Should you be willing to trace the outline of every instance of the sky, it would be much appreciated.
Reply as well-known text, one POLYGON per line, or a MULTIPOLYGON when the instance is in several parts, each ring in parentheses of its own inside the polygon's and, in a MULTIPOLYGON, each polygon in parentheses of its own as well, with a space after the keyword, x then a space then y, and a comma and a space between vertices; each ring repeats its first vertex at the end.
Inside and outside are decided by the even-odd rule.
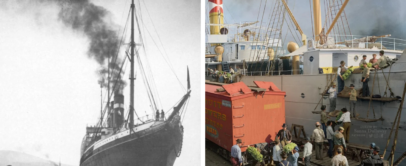
MULTIPOLYGON (((391 38, 406 39, 406 22, 402 21, 406 19, 406 13, 403 8, 406 4, 406 1, 402 0, 393 0, 389 1, 375 0, 350 0, 345 9, 346 14, 352 35, 366 36, 371 35, 379 36, 381 35, 392 34, 391 38)), ((247 21, 252 22, 257 21, 258 11, 259 11, 260 17, 263 13, 265 1, 266 2, 264 22, 269 23, 269 14, 273 8, 276 0, 256 0, 252 1, 240 0, 233 0, 231 1, 223 1, 224 13, 224 20, 226 24, 238 23, 247 21)), ((302 30, 306 34, 308 39, 313 39, 311 13, 309 0, 287 0, 288 5, 302 30)), ((324 25, 325 13, 324 4, 325 0, 320 0, 321 5, 322 25, 324 25)), ((208 23, 208 11, 210 10, 207 6, 208 2, 206 0, 205 17, 206 23, 208 23)), ((288 41, 295 41, 291 34, 289 33, 286 39, 288 41)), ((288 31, 285 24, 284 35, 288 31)), ((261 21, 261 16, 258 20, 261 21)), ((259 27, 260 23, 257 24, 259 27)))
MULTIPOLYGON (((88 52, 91 41, 86 33, 68 26, 58 15, 61 9, 54 1, 33 1, 21 0, 17 1, 7 0, 0 7, 0 76, 0 104, 2 108, 0 112, 0 133, 4 133, 0 142, 0 150, 10 150, 21 151, 44 158, 72 165, 79 165, 81 143, 87 125, 94 125, 100 116, 100 87, 98 83, 101 64, 88 52)), ((159 94, 159 109, 169 110, 186 92, 182 87, 186 87, 186 70, 188 65, 190 71, 192 91, 190 101, 183 121, 183 125, 185 130, 182 154, 176 161, 174 165, 184 165, 196 162, 200 163, 200 146, 196 146, 196 140, 200 140, 200 97, 201 93, 200 86, 200 48, 200 1, 181 0, 176 2, 163 0, 158 3, 156 1, 136 0, 138 4, 137 8, 142 14, 141 27, 146 51, 140 51, 144 65, 149 65, 155 81, 156 90, 159 94), (169 66, 168 62, 172 64, 172 70, 169 66), (158 43, 159 47, 155 46, 154 42, 158 43), (180 81, 174 76, 175 72, 180 81)), ((102 19, 107 22, 110 29, 116 31, 121 36, 126 20, 130 5, 130 0, 116 1, 94 0, 90 3, 106 9, 107 13, 102 19)), ((152 113, 141 76, 141 72, 136 64, 135 99, 136 112, 141 116, 152 113)), ((128 83, 124 90, 125 100, 125 108, 128 108, 129 98, 129 65, 127 63, 123 79, 128 83)), ((124 51, 120 49, 119 57, 124 58, 124 51)), ((126 33, 127 45, 130 34, 126 33)), ((136 40, 140 43, 140 38, 136 35, 136 40)))

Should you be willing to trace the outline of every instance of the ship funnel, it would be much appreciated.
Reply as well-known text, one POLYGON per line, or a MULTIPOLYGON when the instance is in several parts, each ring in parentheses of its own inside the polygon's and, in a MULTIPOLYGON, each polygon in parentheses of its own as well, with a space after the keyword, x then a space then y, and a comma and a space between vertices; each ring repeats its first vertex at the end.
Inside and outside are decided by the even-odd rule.
MULTIPOLYGON (((224 34, 220 32, 223 27, 224 22, 223 5, 222 0, 208 0, 209 4, 208 5, 210 9, 209 14, 210 24, 218 24, 216 25, 211 25, 210 28, 210 33, 213 34, 224 34)), ((226 32, 225 30, 223 31, 226 32)), ((228 30, 226 31, 228 32, 228 30)))
POLYGON ((111 114, 113 116, 111 117, 113 121, 113 128, 115 128, 119 127, 123 124, 124 120, 124 99, 123 90, 121 89, 114 91, 114 101, 113 110, 111 114))

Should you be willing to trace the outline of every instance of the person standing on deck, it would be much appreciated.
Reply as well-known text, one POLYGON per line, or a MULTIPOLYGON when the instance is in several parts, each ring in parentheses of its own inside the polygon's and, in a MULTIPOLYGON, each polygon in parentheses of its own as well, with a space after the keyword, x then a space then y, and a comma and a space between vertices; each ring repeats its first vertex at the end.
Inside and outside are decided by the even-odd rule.
POLYGON ((337 93, 340 93, 344 88, 344 81, 342 77, 342 73, 343 74, 346 72, 347 68, 345 65, 345 62, 343 61, 341 61, 337 71, 338 77, 337 75, 338 89, 337 93))
POLYGON ((242 143, 241 139, 237 139, 236 142, 236 144, 232 146, 231 151, 231 156, 230 160, 233 166, 242 166, 243 160, 242 161, 241 151, 240 146, 241 148, 242 143))
POLYGON ((284 124, 282 125, 283 129, 282 129, 277 133, 276 137, 278 137, 282 145, 283 148, 288 142, 292 140, 292 136, 289 130, 287 130, 287 126, 288 125, 284 124))
POLYGON ((313 132, 312 135, 312 140, 315 144, 316 154, 316 159, 318 160, 322 160, 323 156, 323 147, 324 139, 325 137, 324 132, 320 127, 320 123, 318 122, 316 122, 316 127, 313 132))
POLYGON ((158 108, 156 111, 156 121, 159 121, 160 114, 158 108))
POLYGON ((281 155, 280 140, 278 138, 275 140, 275 144, 273 148, 273 155, 272 157, 274 165, 278 166, 279 164, 282 160, 281 155))
POLYGON ((321 121, 322 129, 323 129, 325 138, 327 138, 326 131, 327 123, 329 118, 326 112, 326 107, 327 106, 323 105, 321 107, 321 118, 320 123, 321 121))
POLYGON ((307 141, 305 145, 304 146, 303 159, 302 159, 305 164, 305 166, 310 166, 310 163, 312 151, 312 145, 310 141, 310 137, 307 137, 306 140, 307 141))
POLYGON ((332 121, 328 121, 327 134, 327 139, 329 144, 328 155, 331 159, 333 156, 333 152, 334 144, 333 139, 335 134, 332 127, 333 122, 332 121))
POLYGON ((376 67, 374 68, 380 69, 387 66, 387 58, 388 57, 384 56, 384 52, 382 49, 379 54, 380 54, 380 58, 378 59, 376 63, 372 64, 376 67))
POLYGON ((348 163, 348 162, 347 158, 343 155, 342 156, 343 150, 340 148, 338 148, 337 151, 338 154, 335 156, 334 157, 332 160, 332 166, 349 166, 348 163))
POLYGON ((343 124, 344 133, 343 133, 345 138, 345 142, 347 143, 349 142, 349 138, 351 125, 350 112, 348 112, 346 108, 344 108, 342 109, 343 113, 341 116, 341 117, 338 121, 338 122, 342 122, 343 124))
POLYGON ((165 119, 165 115, 163 109, 161 111, 161 120, 164 121, 165 119))
POLYGON ((334 144, 334 156, 338 154, 337 150, 340 148, 343 149, 347 150, 347 149, 343 133, 344 132, 344 128, 342 127, 340 127, 338 131, 335 134, 333 138, 334 144))
POLYGON ((235 73, 234 69, 231 67, 230 69, 230 73, 233 74, 235 73))
POLYGON ((292 166, 292 164, 288 161, 287 160, 287 156, 286 152, 283 151, 281 154, 281 157, 282 159, 278 166, 292 166))
POLYGON ((370 70, 367 66, 367 63, 363 63, 364 68, 362 77, 361 81, 363 82, 362 92, 362 96, 365 97, 371 96, 370 95, 370 93, 368 84, 369 80, 370 70))
POLYGON ((299 148, 296 146, 293 150, 292 148, 291 154, 288 155, 288 160, 292 165, 293 166, 298 166, 298 161, 299 155, 298 150, 299 152, 299 148))
POLYGON ((363 59, 360 61, 359 65, 360 67, 363 66, 364 63, 367 63, 367 59, 366 61, 367 55, 363 55, 363 59))
POLYGON ((349 94, 350 96, 349 100, 350 108, 350 112, 354 113, 353 114, 352 117, 356 117, 356 113, 355 109, 357 100, 357 92, 354 88, 354 86, 352 83, 350 86, 351 90, 349 94))
POLYGON ((336 107, 337 91, 336 87, 336 83, 334 81, 332 87, 329 88, 328 92, 329 94, 330 108, 329 110, 330 112, 335 111, 336 107))
POLYGON ((377 55, 375 54, 373 54, 373 58, 369 60, 370 61, 368 62, 373 64, 377 62, 379 60, 377 59, 376 58, 377 55))

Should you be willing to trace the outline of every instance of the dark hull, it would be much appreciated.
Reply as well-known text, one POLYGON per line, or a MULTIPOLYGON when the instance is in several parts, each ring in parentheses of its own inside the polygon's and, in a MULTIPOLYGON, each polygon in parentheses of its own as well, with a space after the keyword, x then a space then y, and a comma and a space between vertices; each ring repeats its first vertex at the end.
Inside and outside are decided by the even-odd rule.
POLYGON ((151 127, 145 130, 136 132, 130 135, 123 137, 105 145, 93 151, 92 149, 86 152, 82 157, 80 166, 135 166, 133 165, 142 166, 153 166, 157 165, 162 166, 172 166, 174 163, 177 156, 179 156, 182 147, 183 131, 178 118, 174 118, 169 122, 165 122, 159 125, 151 127))

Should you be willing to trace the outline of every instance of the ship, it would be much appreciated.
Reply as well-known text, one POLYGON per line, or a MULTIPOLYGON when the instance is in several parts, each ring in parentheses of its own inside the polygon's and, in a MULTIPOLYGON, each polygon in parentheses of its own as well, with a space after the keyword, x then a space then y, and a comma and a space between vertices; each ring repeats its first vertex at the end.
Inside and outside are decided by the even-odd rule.
MULTIPOLYGON (((225 12, 222 1, 208 0, 208 12, 206 27, 205 77, 207 82, 233 83, 242 82, 249 87, 256 88, 254 81, 272 82, 282 91, 286 92, 285 103, 285 120, 289 127, 295 124, 303 125, 305 132, 310 136, 314 128, 315 122, 320 121, 320 107, 325 104, 330 115, 343 108, 349 109, 348 95, 338 93, 336 110, 329 110, 330 105, 327 90, 337 79, 337 70, 341 60, 354 70, 349 78, 344 81, 344 93, 352 83, 357 91, 362 89, 361 75, 359 65, 363 55, 367 55, 367 60, 371 59, 374 54, 378 54, 382 50, 391 63, 385 68, 377 70, 371 69, 369 87, 372 95, 378 94, 382 98, 358 97, 356 108, 356 117, 352 118, 349 143, 368 146, 372 141, 381 148, 381 154, 386 159, 392 158, 397 159, 406 153, 406 116, 404 112, 406 108, 402 101, 406 77, 406 50, 404 46, 406 40, 393 37, 389 34, 374 34, 377 36, 363 36, 351 34, 347 19, 362 19, 355 16, 347 18, 344 9, 348 3, 348 0, 341 1, 327 0, 325 6, 326 21, 322 22, 320 0, 311 0, 312 12, 312 22, 305 26, 313 26, 313 38, 309 38, 304 34, 285 0, 277 0, 272 2, 270 7, 265 8, 263 2, 259 9, 264 9, 264 13, 258 11, 258 19, 249 22, 229 23, 224 22, 225 12), (285 36, 289 33, 296 36, 296 41, 286 41, 285 36), (269 24, 260 17, 269 13, 269 24)), ((335 117, 329 119, 335 122, 335 117)))
MULTIPOLYGON (((135 34, 134 29, 134 24, 138 19, 135 13, 135 7, 134 0, 132 0, 130 9, 131 21, 131 38, 129 50, 125 58, 131 62, 130 85, 130 103, 128 107, 128 111, 124 110, 124 104, 123 85, 120 81, 120 73, 115 73, 115 77, 109 74, 108 81, 107 96, 108 100, 106 105, 103 109, 103 101, 101 107, 101 115, 100 119, 96 125, 86 126, 86 133, 82 141, 81 150, 80 166, 99 166, 104 165, 125 166, 132 165, 149 166, 153 165, 172 166, 177 158, 181 155, 184 130, 181 119, 181 115, 186 112, 187 103, 190 97, 191 89, 189 74, 189 69, 187 69, 187 87, 186 92, 173 107, 166 110, 158 110, 154 104, 153 93, 149 92, 151 103, 152 116, 139 117, 136 110, 134 88, 135 75, 134 73, 135 63, 138 62, 139 67, 143 68, 140 59, 139 49, 142 48, 142 43, 136 43, 134 39, 135 34), (128 112, 127 116, 124 112, 128 112)), ((142 73, 149 89, 152 85, 145 76, 147 74, 142 73)), ((145 70, 140 71, 145 73, 145 70)), ((139 26, 137 26, 140 32, 139 26)))

